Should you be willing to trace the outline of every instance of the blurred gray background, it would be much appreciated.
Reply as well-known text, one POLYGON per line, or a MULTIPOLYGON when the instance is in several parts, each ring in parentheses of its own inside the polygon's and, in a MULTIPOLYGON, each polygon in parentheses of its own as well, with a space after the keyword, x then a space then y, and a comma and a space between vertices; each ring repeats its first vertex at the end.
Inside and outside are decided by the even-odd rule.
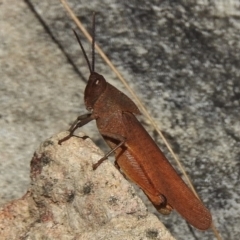
MULTIPOLYGON (((103 1, 71 0, 70 4, 87 29, 91 31, 92 12, 97 11, 96 39, 99 44, 128 81, 156 121, 182 161, 196 188, 207 207, 211 210, 215 224, 224 239, 238 239, 240 232, 240 120, 240 1, 209 0, 121 1, 103 1)), ((86 112, 83 100, 83 93, 89 73, 87 66, 71 28, 76 28, 58 0, 1 0, 0 5, 0 190, 0 204, 22 196, 29 186, 29 164, 34 151, 42 141, 56 133, 67 129, 77 116, 86 112)), ((167 217, 158 216, 177 239, 214 239, 212 231, 201 232, 191 228, 176 212, 167 217)), ((108 81, 129 95, 107 65, 96 55, 96 71, 104 75, 108 81)), ((107 151, 106 147, 100 137, 94 122, 81 129, 92 138, 98 146, 107 151)), ((145 118, 140 118, 142 123, 174 164, 165 147, 145 118)), ((90 46, 81 34, 86 50, 90 55, 90 46)))

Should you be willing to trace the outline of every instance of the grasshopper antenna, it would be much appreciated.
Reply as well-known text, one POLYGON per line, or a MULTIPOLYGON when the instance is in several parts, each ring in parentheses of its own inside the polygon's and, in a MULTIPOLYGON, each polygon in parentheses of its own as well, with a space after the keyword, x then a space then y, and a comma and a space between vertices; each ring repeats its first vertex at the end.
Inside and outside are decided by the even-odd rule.
POLYGON ((80 39, 75 30, 73 30, 74 33, 80 46, 83 53, 89 69, 90 73, 94 72, 93 71, 93 69, 92 69, 88 58, 81 42, 80 39))
POLYGON ((92 72, 94 72, 95 58, 95 17, 96 13, 94 11, 93 13, 92 28, 92 72))

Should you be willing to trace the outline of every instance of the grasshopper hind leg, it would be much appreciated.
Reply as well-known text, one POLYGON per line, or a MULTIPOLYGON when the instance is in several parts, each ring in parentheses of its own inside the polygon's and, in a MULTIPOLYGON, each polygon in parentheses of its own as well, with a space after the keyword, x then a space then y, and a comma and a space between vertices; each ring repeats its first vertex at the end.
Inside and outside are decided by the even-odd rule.
POLYGON ((169 215, 173 209, 173 207, 167 203, 167 199, 166 198, 163 194, 153 195, 150 194, 145 192, 147 196, 154 206, 158 212, 159 212, 164 215, 169 215))
POLYGON ((173 209, 168 203, 165 207, 162 207, 158 205, 153 204, 155 208, 156 208, 158 212, 164 215, 169 215, 173 209))

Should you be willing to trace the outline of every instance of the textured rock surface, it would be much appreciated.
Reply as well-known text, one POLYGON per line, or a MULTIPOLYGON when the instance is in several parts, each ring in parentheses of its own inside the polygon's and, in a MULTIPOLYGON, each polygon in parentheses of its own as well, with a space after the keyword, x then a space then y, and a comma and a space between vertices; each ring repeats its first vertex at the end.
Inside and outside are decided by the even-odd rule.
POLYGON ((92 171, 92 164, 100 159, 102 154, 98 148, 94 145, 90 139, 82 134, 78 137, 73 137, 60 146, 57 141, 67 135, 66 131, 57 135, 49 139, 42 143, 39 149, 35 152, 31 162, 31 186, 28 191, 21 199, 13 201, 5 205, 0 211, 0 225, 1 239, 6 239, 10 240, 17 239, 78 239, 86 240, 113 239, 164 239, 169 240, 174 239, 154 215, 147 212, 146 208, 142 202, 136 195, 132 186, 125 180, 117 169, 112 164, 107 161, 100 166, 96 171, 92 171))
MULTIPOLYGON (((185 166, 206 205, 211 209, 214 220, 224 239, 237 239, 240 234, 240 204, 239 199, 240 171, 239 166, 240 146, 240 69, 239 55, 240 51, 240 18, 239 1, 211 0, 152 1, 103 1, 71 0, 70 3, 87 28, 91 29, 91 15, 93 10, 99 12, 97 19, 97 41, 134 88, 161 127, 185 166)), ((58 0, 47 1, 29 0, 2 0, 0 6, 0 137, 0 203, 2 204, 10 199, 19 198, 25 193, 29 183, 29 160, 34 149, 48 136, 67 128, 76 116, 84 113, 83 92, 88 72, 86 65, 71 29, 74 25, 64 11, 58 0)), ((175 213, 168 217, 159 217, 178 239, 214 239, 211 231, 204 233, 189 229, 184 220, 175 213)), ((104 75, 108 81, 121 89, 116 78, 97 56, 96 70, 104 75)), ((104 147, 94 124, 93 122, 83 129, 104 151, 104 147)), ((142 120, 144 125, 160 144, 159 139, 146 121, 142 120)), ((84 44, 89 51, 89 44, 84 44)))

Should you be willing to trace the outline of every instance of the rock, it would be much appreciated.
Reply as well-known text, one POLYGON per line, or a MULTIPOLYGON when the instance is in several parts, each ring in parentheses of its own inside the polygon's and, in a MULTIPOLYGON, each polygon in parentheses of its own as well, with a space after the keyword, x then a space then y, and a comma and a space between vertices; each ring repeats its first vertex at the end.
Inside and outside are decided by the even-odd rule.
POLYGON ((79 136, 75 136, 59 145, 58 140, 62 139, 67 133, 63 132, 43 142, 33 156, 31 163, 31 185, 27 192, 21 199, 12 201, 1 208, 0 213, 0 223, 1 239, 92 239, 174 239, 159 220, 152 214, 148 213, 145 206, 140 199, 135 193, 134 189, 118 170, 108 161, 103 162, 95 171, 92 168, 92 164, 98 161, 103 155, 101 151, 88 137, 81 133, 79 136))

